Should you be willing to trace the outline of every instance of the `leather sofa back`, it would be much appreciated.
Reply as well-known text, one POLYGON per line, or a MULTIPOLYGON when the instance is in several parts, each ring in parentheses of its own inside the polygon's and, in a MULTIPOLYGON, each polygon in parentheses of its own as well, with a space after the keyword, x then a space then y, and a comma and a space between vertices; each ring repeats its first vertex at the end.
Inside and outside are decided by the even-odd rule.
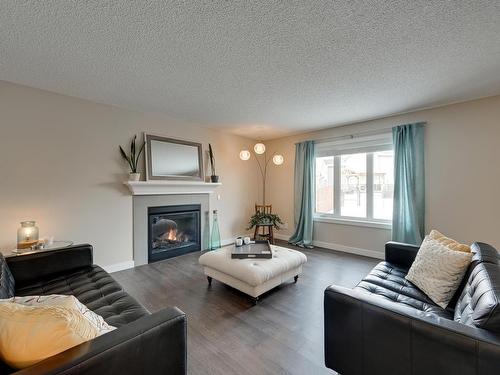
POLYGON ((481 243, 474 243, 471 248, 475 254, 467 276, 466 281, 455 306, 454 316, 454 320, 463 324, 474 326, 495 332, 500 332, 500 275, 499 254, 492 246, 481 243))
POLYGON ((91 245, 87 244, 82 244, 45 252, 45 251, 36 252, 20 256, 8 257, 7 262, 10 270, 15 280, 16 288, 21 288, 34 282, 42 282, 47 278, 52 278, 57 275, 63 275, 77 270, 83 268, 90 268, 93 263, 93 250, 91 245))
POLYGON ((14 279, 5 259, 0 252, 0 299, 4 299, 13 297, 15 292, 15 283, 14 279))
POLYGON ((484 262, 488 263, 497 264, 498 266, 500 260, 500 256, 497 250, 492 246, 486 243, 479 242, 475 242, 471 245, 471 249, 474 254, 472 261, 474 263, 484 262))

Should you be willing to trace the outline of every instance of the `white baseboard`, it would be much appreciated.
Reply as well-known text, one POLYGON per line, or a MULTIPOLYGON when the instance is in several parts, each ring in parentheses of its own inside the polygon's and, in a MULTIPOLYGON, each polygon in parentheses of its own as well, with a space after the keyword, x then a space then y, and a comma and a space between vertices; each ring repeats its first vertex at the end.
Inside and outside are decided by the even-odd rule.
POLYGON ((354 254, 360 255, 364 256, 383 260, 385 258, 385 254, 382 252, 374 250, 364 249, 337 244, 318 241, 313 241, 314 246, 316 246, 332 250, 334 250, 354 254))
POLYGON ((231 239, 225 239, 221 240, 221 246, 226 246, 231 244, 234 243, 235 239, 233 238, 229 238, 231 239))
POLYGON ((221 246, 226 246, 234 243, 236 238, 239 236, 244 237, 244 236, 248 236, 251 238, 253 238, 253 234, 251 233, 242 233, 244 234, 234 235, 233 238, 225 239, 221 240, 221 246))
MULTIPOLYGON (((313 240, 313 245, 319 247, 331 250, 339 251, 369 257, 377 259, 384 259, 386 255, 382 252, 374 250, 363 249, 354 247, 347 246, 339 244, 332 243, 313 240)), ((275 234, 275 238, 283 240, 288 240, 290 236, 281 234, 275 234)))
POLYGON ((131 261, 127 261, 113 264, 105 266, 101 266, 106 272, 111 273, 135 267, 133 266, 135 265, 133 260, 129 260, 131 261))
MULTIPOLYGON (((221 242, 221 247, 227 246, 235 242, 233 238, 230 239, 222 239, 221 242)), ((210 242, 207 246, 207 248, 201 250, 201 251, 205 251, 210 250, 210 242)))
MULTIPOLYGON (((221 245, 222 247, 230 245, 234 243, 236 238, 236 237, 241 236, 247 236, 253 237, 249 234, 242 234, 244 235, 239 234, 241 235, 236 235, 232 238, 222 239, 221 241, 221 245)), ((204 250, 208 250, 208 247, 207 249, 204 250)))
POLYGON ((274 237, 278 239, 288 241, 288 240, 290 237, 290 235, 286 235, 277 233, 273 235, 275 236, 274 237))

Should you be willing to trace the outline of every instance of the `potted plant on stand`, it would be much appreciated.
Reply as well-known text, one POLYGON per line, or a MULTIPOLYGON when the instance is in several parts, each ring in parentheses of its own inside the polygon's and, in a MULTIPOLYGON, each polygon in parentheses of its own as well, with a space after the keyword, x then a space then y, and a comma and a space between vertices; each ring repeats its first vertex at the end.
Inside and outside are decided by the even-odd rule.
POLYGON ((248 230, 253 228, 258 225, 263 226, 271 226, 276 229, 279 230, 283 222, 280 217, 276 214, 261 212, 257 212, 250 218, 248 230))
POLYGON ((209 157, 211 169, 211 182, 214 183, 218 183, 219 181, 219 177, 220 176, 216 175, 215 163, 215 159, 213 151, 211 144, 209 144, 209 157))
POLYGON ((254 228, 254 240, 263 239, 268 240, 272 244, 274 244, 274 239, 273 228, 279 230, 280 226, 283 222, 279 216, 270 212, 256 210, 256 213, 250 218, 249 225, 247 230, 254 228), (259 229, 262 229, 262 233, 259 233, 259 229))
POLYGON ((129 181, 140 181, 140 174, 137 169, 139 158, 144 149, 145 143, 143 142, 141 146, 137 152, 136 143, 137 136, 135 134, 132 140, 130 147, 130 151, 128 155, 124 150, 121 145, 119 147, 121 155, 127 162, 130 168, 129 177, 129 181))

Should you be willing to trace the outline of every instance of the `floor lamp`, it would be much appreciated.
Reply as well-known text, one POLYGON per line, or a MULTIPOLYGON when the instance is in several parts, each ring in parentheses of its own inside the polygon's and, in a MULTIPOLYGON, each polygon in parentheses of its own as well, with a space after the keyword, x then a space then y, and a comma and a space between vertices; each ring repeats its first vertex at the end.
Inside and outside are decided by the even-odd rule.
POLYGON ((239 156, 241 160, 246 161, 250 159, 253 152, 261 174, 263 183, 262 188, 262 204, 265 205, 266 203, 266 186, 267 172, 268 166, 271 160, 275 165, 279 166, 283 164, 284 160, 283 154, 272 153, 271 156, 267 157, 266 146, 262 142, 258 142, 253 147, 252 151, 245 149, 240 152, 239 156), (259 155, 262 155, 263 159, 263 163, 262 164, 259 155))

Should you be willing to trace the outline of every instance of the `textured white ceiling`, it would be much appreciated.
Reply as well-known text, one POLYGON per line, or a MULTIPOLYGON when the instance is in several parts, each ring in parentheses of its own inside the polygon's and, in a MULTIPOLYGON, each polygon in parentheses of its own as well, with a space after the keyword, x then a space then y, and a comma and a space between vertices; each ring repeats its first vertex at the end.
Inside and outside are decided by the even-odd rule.
POLYGON ((140 1, 34 1, 0 0, 0 79, 127 108, 164 113, 211 126, 227 127, 238 133, 259 138, 269 138, 296 131, 314 129, 500 93, 500 0, 438 1, 423 0, 403 1, 140 1))

